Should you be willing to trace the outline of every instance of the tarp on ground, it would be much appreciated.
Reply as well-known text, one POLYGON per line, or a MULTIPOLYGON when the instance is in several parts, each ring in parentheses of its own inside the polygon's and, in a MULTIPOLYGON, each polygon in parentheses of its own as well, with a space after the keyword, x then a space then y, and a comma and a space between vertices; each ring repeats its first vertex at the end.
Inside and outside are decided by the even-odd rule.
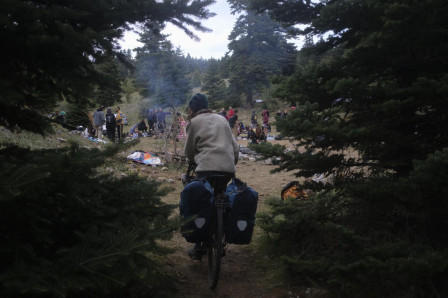
POLYGON ((128 156, 127 159, 135 162, 147 165, 163 165, 160 159, 156 154, 148 152, 140 151, 135 151, 135 152, 128 156))

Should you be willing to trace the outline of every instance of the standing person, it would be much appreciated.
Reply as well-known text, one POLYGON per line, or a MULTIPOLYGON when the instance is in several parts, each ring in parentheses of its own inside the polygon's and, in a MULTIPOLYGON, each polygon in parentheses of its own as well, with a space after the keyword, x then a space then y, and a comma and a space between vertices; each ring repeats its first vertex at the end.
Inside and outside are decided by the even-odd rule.
POLYGON ((178 134, 178 138, 181 139, 186 139, 186 133, 185 129, 186 125, 186 122, 181 113, 178 112, 177 115, 177 121, 179 130, 178 134))
POLYGON ((101 106, 95 111, 93 115, 93 119, 95 130, 95 137, 98 138, 102 138, 102 128, 105 120, 104 111, 103 113, 104 107, 105 106, 101 106))
POLYGON ((123 131, 123 114, 120 109, 120 107, 117 107, 116 112, 116 116, 115 114, 116 119, 116 123, 118 139, 119 141, 122 139, 123 131))
POLYGON ((166 128, 166 116, 167 114, 171 114, 171 112, 164 112, 163 109, 159 109, 158 114, 157 112, 157 116, 159 123, 159 127, 162 133, 163 134, 166 128))
POLYGON ((238 136, 238 122, 237 124, 238 116, 238 111, 239 110, 235 109, 232 117, 229 118, 228 122, 233 134, 235 137, 238 136))
POLYGON ((227 117, 228 121, 234 114, 234 111, 232 107, 233 106, 229 106, 229 109, 227 113, 227 117))
POLYGON ((251 128, 255 129, 258 124, 258 120, 256 114, 255 109, 252 109, 251 122, 251 128))
POLYGON ((157 108, 153 110, 152 115, 152 120, 154 129, 155 137, 159 136, 158 135, 159 130, 158 115, 158 108, 157 108))
MULTIPOLYGON (((228 183, 235 174, 236 170, 235 166, 238 161, 239 153, 239 147, 233 135, 228 123, 223 117, 208 110, 208 102, 207 98, 204 94, 198 93, 192 96, 188 104, 189 112, 187 127, 187 139, 185 145, 185 154, 189 161, 197 164, 196 171, 197 178, 210 176, 216 173, 224 177, 211 179, 210 183, 214 185, 215 191, 218 193, 226 189, 228 183)), ((204 253, 199 242, 194 247, 188 251, 190 257, 195 260, 200 260, 204 253)))
POLYGON ((226 112, 225 108, 221 108, 220 112, 218 114, 222 116, 228 120, 227 116, 227 112, 226 112))
POLYGON ((266 135, 269 130, 270 132, 269 119, 269 112, 267 110, 263 110, 262 114, 262 118, 264 130, 264 131, 266 135))
POLYGON ((151 130, 155 129, 154 128, 153 111, 152 109, 149 109, 147 117, 148 127, 148 132, 151 133, 151 130))
POLYGON ((108 137, 110 141, 115 142, 115 135, 116 125, 117 127, 116 119, 113 113, 112 114, 112 110, 109 106, 106 111, 105 122, 106 120, 106 127, 107 137, 108 137))

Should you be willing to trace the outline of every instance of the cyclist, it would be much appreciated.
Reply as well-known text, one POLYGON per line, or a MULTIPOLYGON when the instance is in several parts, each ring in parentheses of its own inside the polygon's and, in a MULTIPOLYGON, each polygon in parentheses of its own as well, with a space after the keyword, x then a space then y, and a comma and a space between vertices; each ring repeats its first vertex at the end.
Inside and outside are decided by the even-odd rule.
MULTIPOLYGON (((226 189, 228 183, 235 174, 239 155, 239 147, 225 118, 209 110, 207 97, 204 94, 198 93, 193 95, 188 103, 189 110, 188 121, 186 129, 187 133, 187 139, 185 145, 185 154, 189 161, 197 164, 196 171, 196 177, 199 178, 218 174, 220 178, 212 177, 208 180, 218 194, 226 189)), ((188 251, 189 256, 195 260, 200 260, 204 254, 200 243, 196 243, 194 247, 188 251)))

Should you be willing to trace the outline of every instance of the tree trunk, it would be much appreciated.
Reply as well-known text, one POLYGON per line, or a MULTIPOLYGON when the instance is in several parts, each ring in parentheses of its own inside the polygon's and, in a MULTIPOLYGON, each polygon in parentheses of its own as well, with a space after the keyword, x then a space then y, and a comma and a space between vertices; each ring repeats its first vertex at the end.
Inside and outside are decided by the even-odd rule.
POLYGON ((248 90, 246 93, 246 103, 248 107, 253 108, 253 94, 252 90, 248 90))

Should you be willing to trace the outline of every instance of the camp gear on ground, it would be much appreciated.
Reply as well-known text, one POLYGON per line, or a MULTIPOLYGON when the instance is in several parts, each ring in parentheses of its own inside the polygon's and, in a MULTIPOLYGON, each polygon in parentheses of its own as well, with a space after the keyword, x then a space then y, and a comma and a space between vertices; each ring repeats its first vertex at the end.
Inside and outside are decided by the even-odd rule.
POLYGON ((301 200, 308 199, 308 193, 300 187, 300 183, 297 181, 291 181, 284 187, 283 188, 281 192, 281 196, 282 200, 286 201, 291 200, 301 200))
POLYGON ((159 157, 155 154, 149 152, 139 151, 135 151, 135 152, 127 157, 127 159, 135 162, 140 163, 147 165, 162 165, 162 163, 159 157))

